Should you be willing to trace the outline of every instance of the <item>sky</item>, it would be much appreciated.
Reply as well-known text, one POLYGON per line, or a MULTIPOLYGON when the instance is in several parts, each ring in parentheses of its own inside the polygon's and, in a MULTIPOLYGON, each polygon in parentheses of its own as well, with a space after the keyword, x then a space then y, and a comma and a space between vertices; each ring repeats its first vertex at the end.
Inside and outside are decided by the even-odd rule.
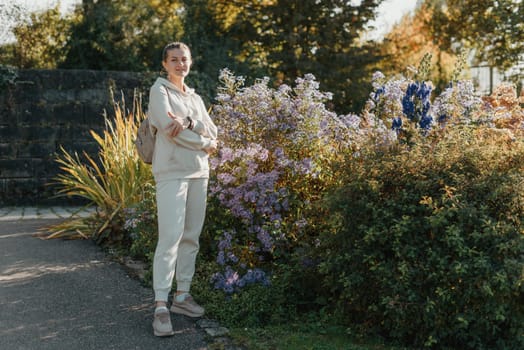
POLYGON ((22 5, 30 11, 34 11, 43 10, 53 7, 60 2, 60 6, 61 10, 65 12, 71 9, 76 3, 80 3, 82 0, 0 0, 0 4, 15 4, 22 5))
POLYGON ((376 39, 383 36, 391 29, 394 24, 398 23, 403 16, 413 11, 417 4, 418 0, 386 0, 379 6, 377 18, 372 24, 377 29, 370 34, 370 38, 376 39))
MULTIPOLYGON (((378 9, 378 16, 377 20, 371 23, 376 29, 368 34, 368 39, 378 39, 388 32, 395 23, 399 22, 402 16, 413 11, 417 3, 417 0, 385 0, 378 9)), ((60 2, 60 7, 62 12, 66 12, 72 9, 74 5, 81 2, 81 0, 0 0, 0 5, 13 4, 22 5, 30 11, 37 11, 46 9, 54 6, 60 2)), ((358 3, 361 1, 359 0, 353 0, 353 2, 358 3)))

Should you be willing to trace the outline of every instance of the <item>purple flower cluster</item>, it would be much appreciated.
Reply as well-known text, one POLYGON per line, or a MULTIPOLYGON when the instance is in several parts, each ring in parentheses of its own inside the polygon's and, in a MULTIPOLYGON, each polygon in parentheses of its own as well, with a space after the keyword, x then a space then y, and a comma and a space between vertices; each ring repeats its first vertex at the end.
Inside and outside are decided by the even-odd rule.
POLYGON ((238 259, 232 250, 233 246, 231 241, 235 231, 231 232, 225 231, 219 241, 218 246, 218 253, 216 261, 219 265, 223 266, 230 262, 236 264, 238 261, 238 259))
POLYGON ((222 87, 212 114, 222 136, 218 154, 209 161, 214 174, 210 180, 209 192, 235 220, 220 239, 217 261, 224 270, 216 275, 215 286, 228 291, 237 290, 252 281, 263 282, 259 272, 247 272, 243 277, 233 269, 245 264, 252 266, 262 266, 271 260, 276 248, 275 243, 288 238, 285 228, 297 231, 306 229, 307 222, 302 215, 305 202, 297 199, 309 196, 309 183, 322 176, 323 162, 339 148, 352 141, 348 135, 358 133, 360 121, 356 116, 339 117, 327 110, 324 103, 332 98, 332 94, 319 91, 319 84, 311 73, 298 79, 295 86, 282 85, 277 89, 269 88, 269 79, 258 80, 252 86, 244 87, 243 80, 236 77, 226 70, 221 72, 222 87))
MULTIPOLYGON (((234 216, 241 220, 244 224, 251 225, 256 224, 257 218, 266 220, 279 217, 274 214, 286 209, 284 199, 287 193, 286 189, 279 186, 280 169, 276 168, 269 171, 264 171, 264 164, 268 159, 268 151, 254 146, 243 149, 239 149, 231 160, 227 161, 220 154, 212 163, 217 174, 210 184, 210 193, 217 196, 221 204, 228 208, 234 216)), ((230 153, 226 152, 225 158, 230 157, 230 153)))
POLYGON ((391 79, 385 82, 385 76, 380 72, 378 71, 373 74, 372 84, 375 90, 370 95, 368 102, 367 110, 372 113, 379 119, 385 121, 395 117, 400 117, 402 114, 402 100, 405 95, 406 86, 409 82, 404 78, 391 79))
POLYGON ((228 294, 232 294, 239 291, 245 287, 257 283, 267 286, 271 283, 267 275, 263 270, 257 268, 251 269, 247 269, 245 273, 241 275, 229 266, 227 266, 224 272, 217 272, 212 276, 211 281, 216 289, 219 289, 228 294))
POLYGON ((122 209, 123 215, 124 223, 122 228, 128 233, 130 238, 134 240, 138 237, 139 233, 143 230, 143 226, 155 220, 156 218, 149 208, 147 210, 141 206, 137 207, 130 207, 122 209))
POLYGON ((472 81, 459 81, 450 84, 438 97, 436 97, 430 112, 435 118, 439 124, 444 125, 451 121, 454 123, 463 123, 467 124, 471 122, 475 111, 477 111, 482 105, 482 100, 475 91, 472 81))
POLYGON ((125 220, 124 222, 123 229, 127 231, 130 231, 136 228, 140 222, 140 219, 136 214, 137 211, 136 208, 124 208, 123 211, 124 216, 125 220))

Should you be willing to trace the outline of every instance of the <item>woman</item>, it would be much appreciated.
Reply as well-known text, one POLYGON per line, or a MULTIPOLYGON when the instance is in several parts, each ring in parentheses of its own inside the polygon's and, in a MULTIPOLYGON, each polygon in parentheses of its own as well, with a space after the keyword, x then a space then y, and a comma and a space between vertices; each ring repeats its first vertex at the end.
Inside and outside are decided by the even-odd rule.
POLYGON ((162 64, 167 74, 167 78, 159 77, 150 89, 148 113, 152 127, 157 130, 155 148, 152 164, 152 171, 155 178, 159 237, 153 261, 153 285, 155 296, 155 309, 153 327, 155 336, 169 336, 174 334, 167 305, 168 296, 171 290, 173 278, 176 278, 176 290, 170 310, 175 313, 183 314, 192 317, 201 317, 205 310, 195 302, 189 293, 191 282, 194 274, 196 256, 199 249, 199 237, 204 223, 209 172, 208 155, 216 150, 217 128, 209 116, 201 97, 184 83, 184 79, 189 73, 192 61, 189 47, 182 42, 169 43, 164 49, 162 64))

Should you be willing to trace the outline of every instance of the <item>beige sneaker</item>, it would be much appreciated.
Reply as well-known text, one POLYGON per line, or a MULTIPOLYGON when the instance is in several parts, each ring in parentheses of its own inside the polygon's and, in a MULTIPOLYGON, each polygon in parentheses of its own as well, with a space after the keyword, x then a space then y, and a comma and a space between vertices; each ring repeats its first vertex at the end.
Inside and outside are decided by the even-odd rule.
POLYGON ((174 333, 171 322, 169 310, 166 307, 155 309, 153 325, 154 335, 160 337, 170 336, 174 335, 174 333))
POLYGON ((205 309, 198 305, 190 295, 187 295, 183 302, 177 302, 175 297, 172 303, 171 310, 173 313, 182 314, 191 317, 200 317, 204 315, 205 309))

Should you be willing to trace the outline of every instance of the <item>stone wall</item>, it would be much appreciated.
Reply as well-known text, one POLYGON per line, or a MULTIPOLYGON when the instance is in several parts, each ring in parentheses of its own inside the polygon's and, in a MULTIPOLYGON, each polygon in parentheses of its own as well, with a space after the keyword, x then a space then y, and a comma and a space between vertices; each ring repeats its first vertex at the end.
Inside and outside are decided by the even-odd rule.
POLYGON ((116 72, 81 70, 14 70, 14 81, 8 82, 4 78, 0 87, 0 205, 8 205, 65 203, 70 204, 79 199, 55 198, 57 187, 51 184, 60 170, 55 160, 62 147, 69 152, 87 153, 95 157, 99 148, 90 134, 90 129, 100 133, 104 128, 104 110, 110 118, 113 108, 113 91, 117 101, 121 101, 122 93, 129 108, 131 106, 133 93, 145 93, 153 80, 152 75, 126 72, 116 72))

